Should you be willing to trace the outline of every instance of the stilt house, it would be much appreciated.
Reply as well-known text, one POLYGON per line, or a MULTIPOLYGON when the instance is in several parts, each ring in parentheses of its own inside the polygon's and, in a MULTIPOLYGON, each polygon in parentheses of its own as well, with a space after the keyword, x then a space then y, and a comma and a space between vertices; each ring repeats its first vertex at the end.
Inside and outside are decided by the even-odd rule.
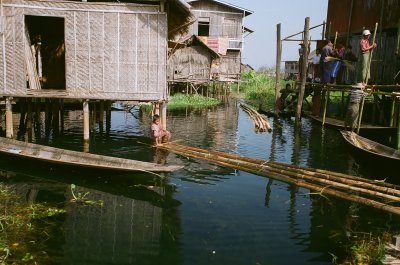
MULTIPOLYGON (((194 22, 189 27, 188 35, 182 39, 186 40, 190 36, 194 35, 216 53, 220 55, 221 59, 215 62, 213 72, 210 76, 210 80, 233 82, 237 82, 240 80, 241 58, 243 47, 245 32, 253 32, 243 26, 245 17, 253 13, 253 12, 231 4, 216 0, 189 0, 188 3, 195 18, 194 22)), ((196 57, 202 56, 202 53, 198 53, 198 50, 193 49, 192 52, 197 53, 196 57)), ((188 82, 191 82, 188 77, 188 82)))
POLYGON ((128 3, 61 1, 47 1, 3 0, 1 4, 0 53, 0 92, 1 96, 22 97, 42 97, 87 99, 150 101, 167 100, 166 85, 167 41, 176 34, 182 33, 185 23, 189 20, 190 14, 187 4, 179 0, 163 1, 136 1, 139 3, 128 3))
POLYGON ((220 62, 221 56, 216 52, 210 48, 196 35, 193 35, 185 40, 178 43, 174 42, 171 42, 171 46, 170 55, 168 61, 168 81, 174 84, 180 83, 183 84, 190 84, 197 85, 209 82, 213 75, 218 73, 218 66, 220 62))
POLYGON ((376 37, 377 49, 374 50, 371 67, 371 82, 379 84, 391 84, 400 82, 400 2, 399 0, 330 0, 328 4, 327 24, 327 37, 332 39, 338 31, 338 39, 345 44, 351 44, 356 55, 359 53, 359 42, 363 29, 368 29, 373 33, 376 23, 378 23, 378 28, 376 37))

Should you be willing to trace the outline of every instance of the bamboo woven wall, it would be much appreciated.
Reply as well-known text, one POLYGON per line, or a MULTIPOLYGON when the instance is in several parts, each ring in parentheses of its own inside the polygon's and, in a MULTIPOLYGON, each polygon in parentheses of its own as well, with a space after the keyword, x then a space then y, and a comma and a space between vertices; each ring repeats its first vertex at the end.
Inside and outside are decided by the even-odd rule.
POLYGON ((212 58, 210 52, 205 47, 197 46, 190 47, 186 47, 178 50, 169 58, 168 71, 168 81, 181 81, 208 82, 210 79, 210 74, 212 58))
POLYGON ((66 95, 60 97, 75 98, 152 101, 166 99, 166 62, 167 40, 167 18, 165 13, 160 13, 158 6, 149 5, 106 3, 90 3, 59 1, 39 1, 3 0, 4 23, 4 40, 0 46, 0 92, 5 95, 20 96, 27 96, 26 73, 24 59, 23 35, 25 28, 25 15, 38 16, 60 17, 64 18, 65 37, 66 95))

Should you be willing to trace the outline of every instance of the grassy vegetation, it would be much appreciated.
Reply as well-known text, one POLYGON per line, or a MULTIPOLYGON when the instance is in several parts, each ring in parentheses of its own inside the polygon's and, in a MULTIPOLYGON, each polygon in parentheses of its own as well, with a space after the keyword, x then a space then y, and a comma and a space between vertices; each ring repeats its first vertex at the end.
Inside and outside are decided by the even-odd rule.
POLYGON ((171 100, 168 104, 168 109, 177 109, 184 108, 188 107, 199 108, 211 107, 219 105, 221 103, 218 99, 206 97, 197 94, 195 95, 187 95, 179 93, 178 93, 173 96, 172 96, 171 100))
POLYGON ((350 265, 355 264, 384 264, 385 256, 385 245, 390 242, 391 238, 391 234, 387 232, 373 233, 355 233, 348 239, 347 244, 344 245, 347 255, 341 262, 338 257, 332 254, 332 264, 346 264, 350 265))
MULTIPOLYGON (((249 71, 242 74, 242 83, 240 87, 240 91, 244 96, 247 102, 260 110, 268 110, 274 108, 275 100, 275 86, 276 80, 273 74, 271 69, 266 71, 262 72, 249 71)), ((285 87, 287 81, 281 80, 281 89, 285 87)))
POLYGON ((19 264, 23 263, 30 264, 37 264, 50 261, 44 248, 44 242, 50 238, 50 234, 61 233, 59 226, 54 222, 50 222, 52 218, 65 214, 65 210, 47 206, 44 204, 33 204, 29 205, 21 202, 19 197, 7 187, 0 183, 0 264, 19 264))

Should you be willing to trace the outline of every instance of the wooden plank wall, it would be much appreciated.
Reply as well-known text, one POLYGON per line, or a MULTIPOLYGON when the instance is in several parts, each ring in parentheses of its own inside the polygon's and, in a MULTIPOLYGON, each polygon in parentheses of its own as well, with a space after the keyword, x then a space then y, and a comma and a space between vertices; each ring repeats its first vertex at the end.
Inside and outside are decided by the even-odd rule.
POLYGON ((160 13, 158 6, 126 4, 65 2, 53 1, 41 1, 5 0, 3 5, 5 16, 4 48, 0 43, 0 52, 4 56, 0 56, 0 93, 15 96, 23 96, 27 95, 23 47, 23 34, 25 27, 24 15, 63 17, 65 22, 66 98, 78 98, 120 100, 135 100, 144 101, 166 99, 166 62, 167 40, 167 18, 165 13, 160 13))
MULTIPOLYGON (((382 37, 382 41, 378 34, 377 38, 378 48, 374 51, 371 65, 371 83, 388 84, 393 84, 394 78, 397 73, 398 69, 396 71, 396 51, 395 49, 397 40, 397 36, 388 34, 383 31, 382 37)), ((359 43, 361 36, 359 35, 353 35, 350 40, 350 44, 352 45, 353 49, 353 53, 358 57, 360 57, 359 50, 359 43)))
MULTIPOLYGON (((201 1, 192 3, 192 11, 195 17, 210 17, 210 37, 223 37, 240 41, 243 39, 243 31, 242 33, 244 13, 237 10, 211 1, 201 1)), ((227 54, 222 57, 220 66, 219 67, 219 79, 222 81, 235 81, 240 73, 241 58, 241 54, 240 50, 228 50, 227 54)), ((198 35, 198 23, 197 21, 191 25, 189 29, 189 35, 198 35)))

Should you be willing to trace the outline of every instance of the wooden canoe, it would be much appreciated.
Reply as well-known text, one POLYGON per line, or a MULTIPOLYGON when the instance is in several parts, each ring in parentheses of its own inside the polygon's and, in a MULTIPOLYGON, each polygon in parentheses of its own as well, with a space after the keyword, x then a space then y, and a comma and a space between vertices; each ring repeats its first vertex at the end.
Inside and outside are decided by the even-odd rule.
POLYGON ((346 141, 353 147, 358 150, 363 152, 363 153, 375 158, 379 158, 380 160, 384 160, 389 163, 395 163, 396 165, 400 165, 400 151, 389 147, 368 139, 360 136, 353 132, 347 131, 340 131, 346 141))
POLYGON ((109 170, 122 171, 154 172, 170 172, 178 170, 182 168, 182 166, 176 165, 163 165, 147 162, 108 156, 94 154, 68 150, 24 142, 6 138, 0 137, 0 154, 10 155, 16 157, 32 159, 58 164, 76 166, 88 168, 105 169, 109 170))
MULTIPOLYGON (((397 128, 396 127, 378 126, 365 123, 362 123, 360 129, 361 132, 370 131, 376 131, 393 132, 397 130, 397 128)), ((338 129, 340 130, 344 130, 345 129, 344 124, 344 120, 336 119, 337 118, 326 117, 325 122, 325 126, 338 129)), ((323 120, 323 118, 318 116, 308 115, 307 114, 308 117, 317 123, 322 124, 323 120)))

